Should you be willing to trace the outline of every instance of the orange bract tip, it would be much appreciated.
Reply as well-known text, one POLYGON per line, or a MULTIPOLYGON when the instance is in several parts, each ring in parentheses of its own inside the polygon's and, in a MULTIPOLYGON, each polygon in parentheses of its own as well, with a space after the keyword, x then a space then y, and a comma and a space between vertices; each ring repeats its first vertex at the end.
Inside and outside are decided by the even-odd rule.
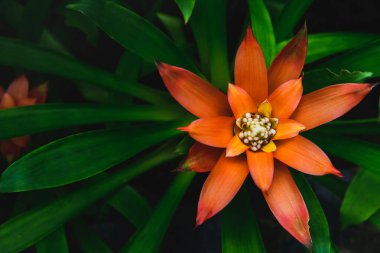
POLYGON ((226 157, 232 157, 237 156, 245 152, 245 151, 250 148, 247 145, 243 144, 241 140, 238 135, 235 135, 229 143, 226 149, 226 157))
POLYGON ((162 79, 170 93, 181 105, 191 113, 200 118, 204 117, 225 116, 231 115, 231 111, 227 99, 226 95, 206 81, 193 73, 185 69, 167 64, 163 63, 158 63, 157 66, 162 79))
POLYGON ((186 126, 182 127, 178 127, 177 130, 184 131, 184 132, 188 132, 189 130, 189 126, 186 126))
POLYGON ((253 113, 257 111, 256 103, 254 101, 248 93, 243 89, 235 85, 229 83, 228 88, 228 101, 234 114, 235 118, 239 118, 240 117, 244 114, 248 112, 253 113))

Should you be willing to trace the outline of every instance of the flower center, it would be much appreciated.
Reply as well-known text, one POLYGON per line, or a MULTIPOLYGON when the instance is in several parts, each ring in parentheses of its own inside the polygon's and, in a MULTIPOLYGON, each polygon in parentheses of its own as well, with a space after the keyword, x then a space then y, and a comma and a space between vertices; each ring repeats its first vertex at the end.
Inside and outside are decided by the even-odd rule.
POLYGON ((278 122, 278 118, 270 118, 265 116, 258 113, 251 113, 247 112, 241 117, 236 120, 236 125, 238 129, 236 132, 239 136, 240 140, 246 145, 253 151, 258 151, 264 146, 269 143, 276 133, 276 129, 278 122))

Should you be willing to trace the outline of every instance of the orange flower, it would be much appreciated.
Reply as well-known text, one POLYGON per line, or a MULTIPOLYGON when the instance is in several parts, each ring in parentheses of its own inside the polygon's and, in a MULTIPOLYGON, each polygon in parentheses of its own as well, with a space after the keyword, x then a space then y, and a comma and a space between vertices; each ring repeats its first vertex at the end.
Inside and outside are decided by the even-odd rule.
POLYGON ((301 73, 305 60, 307 48, 307 34, 305 26, 275 58, 268 71, 262 51, 249 27, 238 50, 235 61, 235 85, 229 83, 227 96, 206 81, 184 69, 162 63, 158 64, 160 75, 171 94, 183 107, 199 118, 180 130, 188 132, 197 142, 190 150, 186 164, 195 171, 200 172, 211 171, 202 189, 198 205, 197 225, 201 224, 224 208, 236 194, 249 173, 255 183, 261 190, 272 212, 282 226, 302 244, 311 247, 311 239, 308 225, 309 215, 303 199, 287 167, 288 166, 308 174, 315 175, 333 174, 341 177, 340 172, 334 167, 325 153, 311 141, 299 135, 300 132, 308 130, 333 120, 347 112, 359 103, 371 90, 371 84, 358 84, 352 83, 333 85, 302 96, 303 89, 301 73))
MULTIPOLYGON (((6 92, 0 85, 0 109, 6 109, 18 106, 27 106, 35 104, 44 103, 46 99, 47 93, 47 83, 45 83, 35 87, 29 92, 29 84, 27 78, 23 75, 14 80, 9 86, 6 92)), ((0 141, 0 151, 3 156, 7 159, 8 163, 12 163, 13 161, 17 159, 20 154, 22 148, 27 148, 29 141, 29 136, 22 136, 16 137, 10 140, 0 141)))

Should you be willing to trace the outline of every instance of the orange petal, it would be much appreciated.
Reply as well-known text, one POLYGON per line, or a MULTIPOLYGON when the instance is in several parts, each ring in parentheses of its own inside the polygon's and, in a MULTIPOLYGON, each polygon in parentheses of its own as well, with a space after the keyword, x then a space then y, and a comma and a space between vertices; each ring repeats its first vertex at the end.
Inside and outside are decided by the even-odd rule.
POLYGON ((19 100, 17 104, 17 106, 28 106, 36 104, 36 100, 38 99, 34 98, 24 98, 20 100, 19 100))
POLYGON ((289 171, 285 166, 279 163, 276 163, 274 176, 272 185, 266 193, 264 191, 264 196, 269 207, 278 221, 288 232, 300 242, 309 248, 311 247, 311 240, 308 223, 309 219, 309 214, 305 203, 302 196, 289 171))
POLYGON ((11 139, 11 141, 15 144, 20 147, 25 147, 23 148, 27 147, 30 141, 30 137, 28 136, 19 136, 21 137, 16 137, 11 139))
POLYGON ((185 161, 185 166, 198 173, 211 171, 212 167, 213 168, 223 152, 223 149, 214 148, 209 146, 204 145, 198 142, 196 142, 190 149, 187 157, 185 161))
POLYGON ((232 110, 235 117, 235 118, 239 118, 240 117, 246 113, 249 112, 253 113, 257 111, 257 107, 256 104, 245 90, 235 85, 231 84, 229 84, 228 89, 228 100, 232 110))
POLYGON ((339 84, 326 87, 303 96, 299 105, 292 116, 293 119, 305 125, 307 130, 308 130, 333 120, 341 116, 346 113, 358 104, 370 92, 372 88, 370 84, 364 84, 349 83, 345 84, 339 84))
POLYGON ((291 139, 281 141, 277 141, 277 150, 274 154, 275 158, 293 168, 305 173, 313 175, 318 175, 333 174, 339 176, 343 176, 332 164, 330 160, 327 156, 319 147, 309 140, 301 136, 297 136, 291 139))
POLYGON ((180 130, 189 132, 190 136, 194 139, 206 145, 214 147, 225 148, 233 137, 233 128, 236 120, 232 117, 224 117, 219 117, 202 118, 194 121, 188 126, 179 128, 180 130))
POLYGON ((4 94, 1 99, 0 104, 0 108, 2 109, 6 109, 11 108, 15 106, 15 101, 12 97, 12 96, 7 93, 4 93, 4 94))
POLYGON ((244 38, 236 54, 234 71, 235 75, 235 84, 240 87, 244 89, 252 98, 255 102, 260 103, 266 99, 268 95, 268 85, 266 64, 264 56, 260 47, 255 37, 254 36, 250 27, 248 27, 244 38))
POLYGON ((4 141, 0 142, 0 151, 3 157, 5 157, 9 164, 15 161, 20 155, 21 151, 21 147, 18 146, 11 141, 4 141))
POLYGON ((196 222, 197 226, 201 225, 206 220, 213 216, 226 206, 233 198, 239 190, 248 174, 248 170, 245 157, 242 156, 230 158, 225 157, 224 152, 211 172, 203 186, 198 204, 198 212, 196 222))
POLYGON ((272 183, 273 176, 274 170, 274 164, 273 153, 260 152, 256 152, 246 151, 249 170, 252 177, 256 185, 263 191, 268 191, 272 183))
POLYGON ((294 120, 288 119, 280 119, 276 130, 277 132, 273 139, 274 140, 278 140, 291 138, 297 136, 301 130, 305 129, 305 126, 302 124, 294 120))
POLYGON ((191 113, 198 117, 228 116, 232 114, 229 106, 226 95, 203 79, 192 73, 184 69, 163 63, 158 63, 157 66, 160 74, 167 88, 173 97, 186 109, 191 113))
POLYGON ((244 144, 243 144, 238 135, 235 135, 229 143, 226 149, 226 156, 228 157, 232 157, 237 156, 241 154, 250 148, 244 144))
POLYGON ((12 82, 9 86, 7 90, 7 91, 16 101, 20 101, 20 100, 28 97, 29 82, 28 81, 25 75, 21 75, 12 82))
POLYGON ((45 103, 47 97, 48 89, 48 82, 46 82, 33 88, 31 90, 29 94, 29 97, 34 98, 36 99, 36 103, 39 104, 45 103))
POLYGON ((290 117, 291 115, 297 107, 301 99, 303 90, 302 83, 302 78, 298 78, 300 79, 296 79, 288 81, 279 86, 269 97, 268 99, 272 107, 272 117, 281 118, 285 119, 290 117))
POLYGON ((307 38, 307 34, 306 23, 292 40, 286 45, 276 57, 273 61, 268 72, 269 88, 269 93, 273 92, 276 88, 285 82, 299 77, 301 72, 304 65, 306 54, 308 41, 307 38))

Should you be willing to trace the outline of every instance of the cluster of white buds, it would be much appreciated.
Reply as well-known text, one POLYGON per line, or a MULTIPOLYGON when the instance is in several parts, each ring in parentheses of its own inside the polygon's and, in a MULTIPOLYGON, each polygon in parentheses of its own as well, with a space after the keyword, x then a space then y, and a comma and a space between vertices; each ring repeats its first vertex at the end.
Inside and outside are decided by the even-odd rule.
POLYGON ((236 120, 236 124, 240 130, 238 133, 241 140, 245 145, 249 146, 252 151, 258 151, 264 146, 269 143, 276 133, 276 128, 278 123, 278 119, 274 118, 269 118, 257 113, 255 114, 247 112, 241 117, 236 120))

